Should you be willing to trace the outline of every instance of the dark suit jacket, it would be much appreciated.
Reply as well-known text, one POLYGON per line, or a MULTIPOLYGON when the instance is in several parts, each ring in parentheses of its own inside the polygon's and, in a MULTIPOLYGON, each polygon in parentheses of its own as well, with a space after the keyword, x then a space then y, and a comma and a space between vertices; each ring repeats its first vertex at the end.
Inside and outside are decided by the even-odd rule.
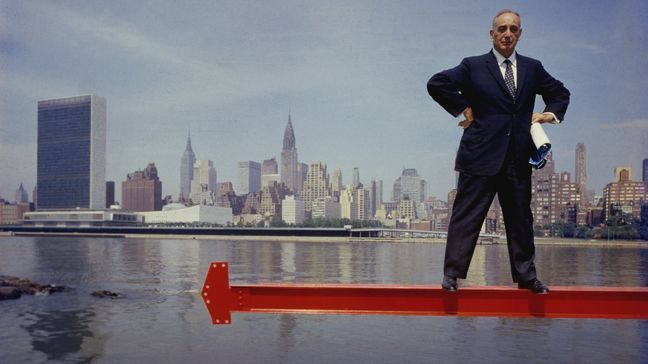
POLYGON ((455 117, 462 113, 467 106, 471 106, 475 117, 473 124, 464 131, 458 151, 455 166, 455 170, 475 175, 493 175, 499 172, 506 156, 510 137, 516 165, 530 170, 528 160, 534 147, 530 135, 530 123, 536 95, 541 95, 546 105, 544 111, 553 112, 559 120, 563 120, 569 101, 570 94, 563 84, 549 75, 538 60, 522 56, 518 52, 516 56, 517 76, 517 94, 515 103, 508 91, 495 57, 492 51, 484 55, 466 58, 457 67, 437 73, 429 80, 427 87, 429 94, 446 110, 455 117))

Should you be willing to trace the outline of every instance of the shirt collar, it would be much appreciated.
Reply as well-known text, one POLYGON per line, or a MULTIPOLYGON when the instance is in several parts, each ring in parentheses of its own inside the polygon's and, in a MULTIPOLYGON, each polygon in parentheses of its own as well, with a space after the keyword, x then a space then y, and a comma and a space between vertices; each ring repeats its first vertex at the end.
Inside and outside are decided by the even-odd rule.
MULTIPOLYGON (((507 59, 502 55, 496 50, 492 48, 493 53, 495 56, 498 63, 498 65, 502 65, 502 63, 507 59)), ((514 51, 508 59, 510 60, 513 66, 516 66, 516 52, 514 51)))

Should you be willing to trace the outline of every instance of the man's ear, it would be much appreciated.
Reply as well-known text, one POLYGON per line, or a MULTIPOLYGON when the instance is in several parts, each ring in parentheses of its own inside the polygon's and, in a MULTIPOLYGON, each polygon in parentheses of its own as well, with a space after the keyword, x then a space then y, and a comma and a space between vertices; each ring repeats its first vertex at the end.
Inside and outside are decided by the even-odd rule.
POLYGON ((493 40, 493 36, 494 34, 493 30, 490 30, 489 35, 491 40, 493 40))

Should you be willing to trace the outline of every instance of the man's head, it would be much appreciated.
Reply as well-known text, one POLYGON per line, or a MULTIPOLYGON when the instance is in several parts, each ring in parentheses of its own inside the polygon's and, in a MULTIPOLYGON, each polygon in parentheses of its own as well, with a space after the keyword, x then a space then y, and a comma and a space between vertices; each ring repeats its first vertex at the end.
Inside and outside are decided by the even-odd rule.
POLYGON ((492 29, 490 31, 490 35, 494 49, 507 58, 512 54, 522 33, 520 17, 518 13, 511 10, 506 9, 499 12, 493 19, 492 29))

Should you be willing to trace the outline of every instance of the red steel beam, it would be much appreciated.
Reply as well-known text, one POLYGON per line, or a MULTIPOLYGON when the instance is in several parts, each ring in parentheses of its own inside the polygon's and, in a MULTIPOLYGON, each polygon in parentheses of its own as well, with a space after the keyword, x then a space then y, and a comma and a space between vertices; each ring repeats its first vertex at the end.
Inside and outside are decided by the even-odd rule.
POLYGON ((326 314, 372 314, 478 316, 564 318, 648 319, 648 287, 552 287, 549 294, 541 295, 513 287, 490 286, 474 287, 463 287, 457 292, 448 292, 435 285, 339 284, 292 284, 276 283, 229 286, 228 262, 213 262, 208 271, 202 292, 202 296, 214 324, 231 324, 231 312, 326 314))

